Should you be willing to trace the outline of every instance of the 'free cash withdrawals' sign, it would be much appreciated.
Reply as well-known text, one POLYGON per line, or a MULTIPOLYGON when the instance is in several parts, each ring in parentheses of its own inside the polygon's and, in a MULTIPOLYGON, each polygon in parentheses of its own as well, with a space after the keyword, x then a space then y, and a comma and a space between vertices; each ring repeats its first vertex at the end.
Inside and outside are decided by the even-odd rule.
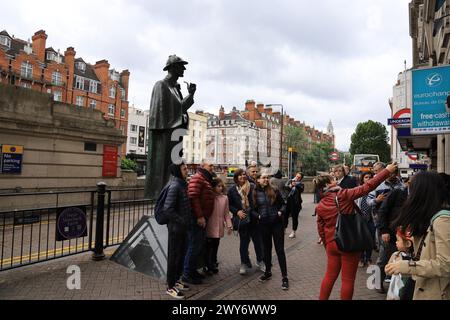
POLYGON ((23 146, 11 145, 2 145, 1 150, 2 151, 1 156, 1 173, 8 174, 21 174, 22 163, 23 151, 23 146))
POLYGON ((445 105, 447 96, 450 94, 450 66, 438 67, 414 70, 412 72, 412 106, 411 133, 416 135, 450 133, 450 115, 446 110, 445 105))

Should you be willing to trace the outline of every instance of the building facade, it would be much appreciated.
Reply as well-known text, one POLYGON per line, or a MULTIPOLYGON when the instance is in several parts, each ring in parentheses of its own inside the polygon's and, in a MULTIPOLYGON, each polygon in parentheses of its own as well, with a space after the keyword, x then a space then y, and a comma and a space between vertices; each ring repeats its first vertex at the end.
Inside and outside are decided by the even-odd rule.
POLYGON ((128 110, 128 119, 127 146, 127 150, 126 154, 147 155, 148 151, 148 122, 149 112, 148 110, 144 111, 135 107, 131 106, 128 110))
POLYGON ((188 134, 183 137, 183 157, 188 164, 200 164, 202 160, 206 158, 207 134, 207 128, 208 116, 204 115, 201 111, 194 113, 188 112, 189 117, 189 121, 188 134))
MULTIPOLYGON (((418 69, 439 66, 445 66, 450 64, 450 0, 414 0, 409 3, 410 31, 410 35, 412 39, 412 49, 413 65, 412 69, 418 69)), ((430 134, 419 136, 415 135, 408 138, 403 139, 402 150, 409 150, 426 152, 431 159, 431 168, 444 173, 450 174, 450 134, 446 134, 430 134)))
POLYGON ((219 165, 245 166, 246 162, 257 161, 258 153, 258 149, 259 131, 255 123, 246 119, 234 108, 232 112, 226 114, 222 106, 219 111, 219 116, 209 114, 208 118, 208 122, 206 142, 206 160, 219 165))
MULTIPOLYGON (((33 35, 32 40, 25 41, 11 36, 5 30, 0 33, 0 82, 14 85, 46 93, 52 94, 54 101, 62 102, 88 108, 99 110, 104 113, 104 118, 114 120, 116 127, 127 133, 128 99, 128 90, 130 73, 127 69, 121 72, 111 69, 107 60, 100 60, 93 65, 85 62, 81 57, 76 57, 76 52, 73 47, 68 47, 63 54, 46 45, 47 35, 44 30, 39 30, 33 35)), ((122 155, 127 151, 125 143, 120 150, 122 155)))

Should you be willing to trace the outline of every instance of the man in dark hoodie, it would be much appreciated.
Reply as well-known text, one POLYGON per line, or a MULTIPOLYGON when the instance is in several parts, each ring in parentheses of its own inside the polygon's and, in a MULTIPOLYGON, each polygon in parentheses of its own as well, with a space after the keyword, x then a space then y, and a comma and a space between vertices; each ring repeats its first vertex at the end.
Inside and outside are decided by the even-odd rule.
POLYGON ((182 291, 189 291, 189 286, 181 282, 180 279, 183 269, 183 263, 187 248, 188 232, 189 226, 191 219, 191 210, 187 190, 187 184, 186 180, 188 172, 187 167, 184 163, 178 165, 172 164, 168 167, 171 174, 171 179, 169 182, 169 187, 164 205, 164 211, 169 218, 168 229, 168 244, 167 275, 167 288, 166 293, 172 297, 178 299, 184 299, 184 295, 182 291))
POLYGON ((201 166, 195 175, 190 180, 188 187, 188 194, 191 206, 192 213, 191 216, 192 221, 189 233, 189 243, 184 264, 183 281, 194 284, 202 284, 201 279, 205 277, 197 271, 197 266, 199 258, 206 240, 206 236, 205 229, 207 220, 211 215, 214 208, 214 203, 215 195, 211 184, 212 182, 214 172, 214 168, 213 164, 203 160, 201 166))

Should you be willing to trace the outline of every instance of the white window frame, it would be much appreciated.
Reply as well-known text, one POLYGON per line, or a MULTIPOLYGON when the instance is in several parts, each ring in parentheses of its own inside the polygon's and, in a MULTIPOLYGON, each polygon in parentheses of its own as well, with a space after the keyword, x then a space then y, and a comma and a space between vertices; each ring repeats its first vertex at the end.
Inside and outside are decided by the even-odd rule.
POLYGON ((26 82, 22 82, 21 85, 23 88, 32 89, 32 87, 30 83, 26 82))
POLYGON ((96 109, 97 103, 96 101, 91 99, 89 105, 90 108, 92 109, 96 109))
POLYGON ((126 98, 125 89, 121 87, 120 86, 121 96, 121 100, 125 100, 126 98))
POLYGON ((4 45, 10 48, 11 46, 11 39, 7 38, 9 37, 4 36, 0 36, 0 44, 4 45))
POLYGON ((136 146, 137 144, 137 137, 130 137, 130 145, 136 146))
POLYGON ((108 109, 108 115, 113 116, 115 115, 115 106, 111 104, 109 104, 108 109))
POLYGON ((112 85, 109 89, 109 97, 111 98, 115 98, 116 94, 116 88, 113 86, 112 85))
POLYGON ((130 132, 134 132, 133 133, 137 132, 137 125, 131 124, 130 125, 130 132))
POLYGON ((56 101, 62 101, 62 91, 58 90, 54 90, 53 93, 53 100, 56 101))
POLYGON ((80 61, 79 60, 76 64, 76 68, 84 73, 86 69, 86 64, 80 61))
POLYGON ((96 93, 98 93, 98 84, 100 84, 96 81, 94 80, 89 80, 89 92, 96 93))
POLYGON ((77 96, 76 99, 76 103, 74 103, 78 106, 84 106, 84 97, 82 96, 77 96))
POLYGON ((121 113, 120 114, 121 118, 125 118, 126 112, 125 114, 125 109, 123 108, 121 108, 121 113))
POLYGON ((84 83, 85 79, 83 77, 76 75, 75 78, 75 88, 80 90, 84 90, 84 83))
POLYGON ((29 61, 25 61, 27 62, 22 62, 21 67, 21 77, 28 78, 32 78, 33 68, 33 67, 29 61))
POLYGON ((57 85, 62 85, 62 76, 60 72, 55 71, 53 72, 52 73, 52 84, 57 85))

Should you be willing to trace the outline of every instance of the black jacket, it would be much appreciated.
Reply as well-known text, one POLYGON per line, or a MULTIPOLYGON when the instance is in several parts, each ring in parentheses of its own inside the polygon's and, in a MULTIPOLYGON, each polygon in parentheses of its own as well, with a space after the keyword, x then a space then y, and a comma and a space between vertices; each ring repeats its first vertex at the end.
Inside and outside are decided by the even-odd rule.
POLYGON ((395 226, 392 225, 393 221, 399 216, 400 210, 402 206, 406 200, 408 195, 408 190, 405 188, 397 188, 392 191, 387 198, 382 203, 380 208, 378 212, 378 224, 381 234, 389 233, 391 236, 391 241, 389 242, 395 243, 395 235, 396 233, 395 226))
POLYGON ((175 227, 179 229, 187 230, 189 227, 191 219, 191 210, 190 203, 187 192, 187 182, 184 180, 176 177, 172 177, 168 184, 170 184, 166 198, 164 204, 164 211, 169 215, 170 219, 169 223, 169 227, 175 227))
MULTIPOLYGON (((237 186, 233 185, 228 191, 229 208, 233 215, 234 216, 236 216, 238 211, 243 210, 244 210, 243 206, 242 205, 242 199, 238 191, 237 190, 237 186)), ((252 184, 251 185, 250 191, 248 197, 248 198, 250 209, 250 224, 254 224, 253 225, 257 223, 258 214, 253 210, 253 196, 254 188, 252 184)))
POLYGON ((354 188, 358 186, 358 184, 356 180, 357 179, 348 175, 346 175, 343 179, 339 185, 341 188, 346 189, 350 189, 354 188))
POLYGON ((283 222, 285 211, 286 211, 285 204, 280 192, 276 189, 276 200, 272 205, 267 197, 265 191, 261 187, 257 186, 255 190, 255 210, 259 217, 259 222, 265 224, 270 224, 279 222, 283 222), (281 217, 278 214, 279 210, 283 213, 281 217))
POLYGON ((304 190, 304 186, 303 183, 299 182, 295 185, 295 190, 290 190, 288 194, 287 200, 286 211, 286 217, 287 217, 293 212, 299 212, 302 208, 302 195, 301 195, 304 190))

